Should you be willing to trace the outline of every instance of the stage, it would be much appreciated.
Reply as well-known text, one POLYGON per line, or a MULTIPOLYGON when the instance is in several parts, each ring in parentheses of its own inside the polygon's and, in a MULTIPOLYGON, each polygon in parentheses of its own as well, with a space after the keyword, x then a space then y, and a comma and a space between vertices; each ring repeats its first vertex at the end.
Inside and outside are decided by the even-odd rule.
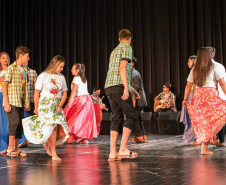
POLYGON ((226 183, 226 148, 218 148, 214 145, 210 145, 209 149, 215 153, 211 156, 200 156, 200 146, 189 146, 181 141, 182 136, 150 135, 148 137, 149 143, 139 144, 135 144, 129 141, 129 148, 133 151, 139 153, 139 157, 135 159, 126 159, 120 162, 108 162, 109 144, 109 136, 100 135, 98 139, 94 139, 88 144, 65 144, 56 148, 62 161, 58 162, 52 161, 41 145, 34 145, 30 144, 28 148, 20 149, 28 154, 28 158, 12 158, 5 156, 0 156, 0 185, 53 185, 57 184, 62 185, 80 185, 124 184, 129 185, 144 184, 156 184, 160 185, 169 184, 197 184, 222 185, 226 183))

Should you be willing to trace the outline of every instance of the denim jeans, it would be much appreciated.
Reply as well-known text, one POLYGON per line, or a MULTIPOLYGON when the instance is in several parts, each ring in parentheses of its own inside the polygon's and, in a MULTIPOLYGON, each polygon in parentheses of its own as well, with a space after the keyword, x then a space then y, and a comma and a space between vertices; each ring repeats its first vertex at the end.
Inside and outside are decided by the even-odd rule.
POLYGON ((112 118, 111 131, 114 131, 119 132, 120 125, 123 124, 123 127, 128 127, 131 131, 136 120, 136 114, 135 110, 133 106, 131 93, 129 93, 129 98, 126 100, 122 100, 121 96, 122 96, 124 92, 124 88, 123 85, 117 85, 119 86, 114 86, 106 88, 105 91, 107 97, 108 97, 110 104, 112 112, 112 118), (124 121, 124 114, 126 119, 124 121))

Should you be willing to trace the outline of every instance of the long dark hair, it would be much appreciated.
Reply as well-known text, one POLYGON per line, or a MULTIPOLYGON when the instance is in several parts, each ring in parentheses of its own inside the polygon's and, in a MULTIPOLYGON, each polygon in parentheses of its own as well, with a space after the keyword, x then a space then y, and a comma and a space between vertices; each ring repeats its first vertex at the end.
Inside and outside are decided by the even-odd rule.
POLYGON ((214 66, 211 60, 211 57, 208 49, 203 47, 199 49, 197 53, 197 60, 194 69, 193 74, 194 82, 197 86, 201 87, 205 84, 207 77, 213 68, 214 66))
POLYGON ((87 80, 85 76, 85 65, 84 64, 76 63, 74 65, 77 71, 78 70, 79 70, 78 75, 80 76, 83 83, 86 83, 87 80))

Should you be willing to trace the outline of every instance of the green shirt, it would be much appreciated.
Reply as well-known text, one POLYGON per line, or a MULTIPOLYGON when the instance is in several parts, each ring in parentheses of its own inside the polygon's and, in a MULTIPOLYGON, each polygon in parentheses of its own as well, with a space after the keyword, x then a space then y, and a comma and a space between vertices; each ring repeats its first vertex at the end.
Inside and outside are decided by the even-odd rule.
POLYGON ((129 88, 129 92, 130 90, 130 83, 132 59, 133 57, 132 51, 132 47, 128 44, 124 42, 120 42, 120 43, 112 52, 110 56, 109 68, 105 84, 105 88, 121 84, 123 84, 122 82, 120 73, 119 68, 122 60, 126 60, 128 61, 127 68, 127 81, 129 88))

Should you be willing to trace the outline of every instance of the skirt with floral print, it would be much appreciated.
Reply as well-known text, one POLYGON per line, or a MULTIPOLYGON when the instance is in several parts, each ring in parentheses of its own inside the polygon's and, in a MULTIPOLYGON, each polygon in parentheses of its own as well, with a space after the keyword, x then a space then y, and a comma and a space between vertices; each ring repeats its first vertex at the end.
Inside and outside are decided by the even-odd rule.
POLYGON ((58 107, 60 100, 52 98, 48 98, 44 97, 39 99, 38 111, 38 115, 36 115, 23 119, 22 121, 24 132, 24 134, 28 141, 35 144, 43 144, 47 142, 52 133, 54 129, 58 124, 62 127, 59 127, 58 132, 56 144, 61 145, 66 141, 69 136, 68 128, 66 120, 64 114, 63 110, 58 114, 56 114, 56 108, 58 107))
POLYGON ((222 99, 219 97, 219 93, 218 92, 215 88, 206 87, 196 88, 193 98, 192 98, 190 103, 187 108, 189 113, 194 130, 197 138, 197 142, 203 142, 214 141, 216 137, 216 135, 222 128, 226 123, 226 102, 222 99))

